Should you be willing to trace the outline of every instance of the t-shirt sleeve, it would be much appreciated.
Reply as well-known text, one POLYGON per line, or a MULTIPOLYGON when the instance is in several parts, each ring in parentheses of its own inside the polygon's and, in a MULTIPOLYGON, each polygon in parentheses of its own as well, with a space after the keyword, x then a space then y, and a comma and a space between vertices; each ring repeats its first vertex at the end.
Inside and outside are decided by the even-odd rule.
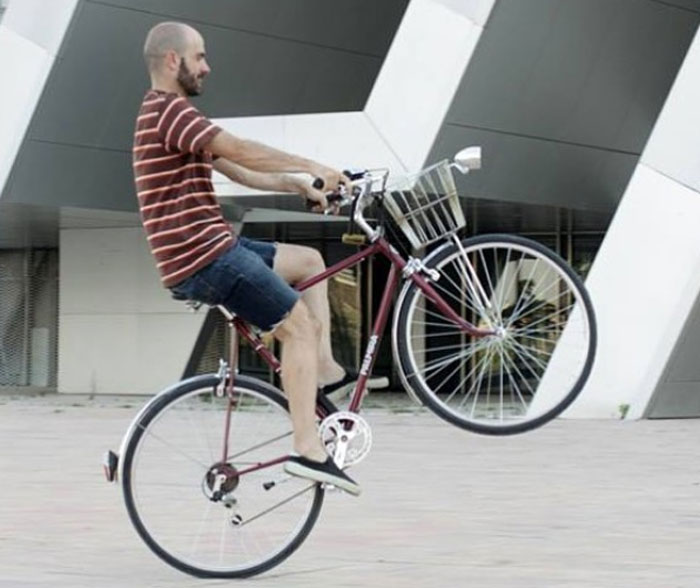
POLYGON ((169 101, 165 102, 158 125, 158 131, 161 139, 167 150, 191 153, 201 153, 203 149, 221 129, 204 116, 183 97, 175 97, 169 101))

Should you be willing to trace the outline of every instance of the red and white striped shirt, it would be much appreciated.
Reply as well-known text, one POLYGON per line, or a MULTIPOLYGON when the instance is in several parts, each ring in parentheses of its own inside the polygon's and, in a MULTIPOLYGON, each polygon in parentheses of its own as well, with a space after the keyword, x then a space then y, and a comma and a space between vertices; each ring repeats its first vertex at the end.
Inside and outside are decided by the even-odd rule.
POLYGON ((137 117, 133 148, 133 169, 142 222, 164 286, 172 287, 212 262, 236 241, 230 226, 224 219, 211 182, 212 168, 212 154, 204 149, 221 129, 205 117, 185 98, 173 93, 151 90, 146 93, 137 117))

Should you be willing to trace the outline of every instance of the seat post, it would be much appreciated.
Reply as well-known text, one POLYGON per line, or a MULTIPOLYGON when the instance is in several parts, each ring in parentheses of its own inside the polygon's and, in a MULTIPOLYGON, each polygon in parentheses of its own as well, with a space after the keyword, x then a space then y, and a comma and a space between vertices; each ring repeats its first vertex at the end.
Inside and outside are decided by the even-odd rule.
POLYGON ((229 331, 229 345, 228 364, 229 368, 228 379, 226 388, 229 398, 232 398, 235 375, 238 370, 238 332, 236 328, 236 315, 223 306, 219 304, 217 307, 226 319, 226 323, 229 331))

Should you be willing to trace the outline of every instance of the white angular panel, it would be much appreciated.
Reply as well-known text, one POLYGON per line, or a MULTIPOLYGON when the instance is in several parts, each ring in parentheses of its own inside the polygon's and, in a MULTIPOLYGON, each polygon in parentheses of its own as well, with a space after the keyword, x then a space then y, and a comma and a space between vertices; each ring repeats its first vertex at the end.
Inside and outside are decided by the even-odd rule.
POLYGON ((9 4, 2 23, 6 27, 46 50, 52 56, 57 53, 67 27, 71 19, 78 0, 13 0, 9 4))
POLYGON ((696 229, 700 216, 700 194, 643 165, 639 165, 621 202, 586 282, 596 311, 599 334, 598 351, 591 375, 579 398, 564 415, 570 417, 619 418, 625 405, 629 406, 628 418, 638 418, 643 415, 700 289, 700 232, 696 229))
POLYGON ((494 2, 466 2, 431 0, 414 0, 409 5, 372 91, 365 110, 383 138, 394 151, 408 172, 418 171, 424 163, 433 141, 437 134, 483 29, 483 25, 494 2))
POLYGON ((12 57, 5 59, 3 78, 8 82, 3 85, 2 107, 0 111, 0 154, 0 194, 4 186, 50 70, 54 59, 77 4, 77 0, 18 0, 10 3, 4 15, 0 29, 0 55, 12 57))
POLYGON ((284 149, 287 141, 285 127, 287 117, 283 116, 261 116, 257 117, 249 117, 223 118, 213 119, 217 124, 232 134, 242 139, 251 139, 280 149, 284 149))
MULTIPOLYGON (((282 149, 338 167, 388 167, 393 175, 418 171, 423 165, 440 127, 494 4, 495 0, 411 0, 363 112, 316 114, 308 115, 217 119, 217 123, 238 136, 249 137, 282 149)), ((224 197, 260 193, 231 183, 221 176, 215 175, 216 193, 224 197)))
MULTIPOLYGON (((403 173, 404 169, 393 152, 382 139, 365 113, 354 112, 352 113, 338 113, 221 119, 215 120, 221 127, 240 137, 253 139, 285 151, 316 160, 322 163, 342 169, 349 167, 386 167, 393 173, 403 173)), ((214 179, 217 196, 229 196, 255 194, 261 193, 245 187, 233 184, 218 173, 214 179)))
POLYGON ((468 18, 476 24, 481 27, 485 26, 494 5, 494 0, 436 0, 441 4, 460 15, 468 18))
POLYGON ((666 102, 640 160, 645 164, 684 184, 700 190, 700 109, 700 74, 700 33, 696 33, 695 39, 691 45, 666 102))
POLYGON ((0 193, 10 171, 52 64, 52 58, 41 48, 4 26, 0 26, 0 55, 13 57, 5 60, 3 77, 7 82, 3 84, 2 95, 2 108, 0 108, 0 168, 0 193))

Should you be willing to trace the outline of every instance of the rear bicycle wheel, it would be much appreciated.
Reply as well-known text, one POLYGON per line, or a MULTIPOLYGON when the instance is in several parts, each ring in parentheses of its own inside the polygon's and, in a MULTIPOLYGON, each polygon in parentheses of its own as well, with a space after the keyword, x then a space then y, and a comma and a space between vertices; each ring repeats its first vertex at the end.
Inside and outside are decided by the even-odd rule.
POLYGON ((495 335, 479 338, 469 337, 411 282, 407 283, 399 300, 395 322, 395 342, 399 366, 405 383, 425 405, 447 421, 474 432, 488 434, 512 434, 531 430, 554 418, 573 402, 590 374, 596 350, 596 325, 592 304, 581 280, 561 258, 539 243, 514 235, 484 235, 463 240, 461 249, 454 243, 442 247, 425 260, 427 266, 438 271, 440 276, 432 285, 457 314, 479 327, 496 331, 495 335), (470 263, 478 279, 476 287, 468 269, 470 263))
POLYGON ((262 573, 283 561, 297 549, 310 532, 320 512, 324 491, 319 484, 285 474, 282 468, 290 447, 292 430, 286 399, 274 388, 254 379, 237 375, 231 405, 227 457, 223 456, 225 423, 230 401, 215 394, 218 378, 214 376, 201 376, 184 381, 155 399, 135 420, 121 458, 121 482, 128 513, 139 535, 156 554, 172 566, 195 576, 215 578, 240 578, 262 573))

